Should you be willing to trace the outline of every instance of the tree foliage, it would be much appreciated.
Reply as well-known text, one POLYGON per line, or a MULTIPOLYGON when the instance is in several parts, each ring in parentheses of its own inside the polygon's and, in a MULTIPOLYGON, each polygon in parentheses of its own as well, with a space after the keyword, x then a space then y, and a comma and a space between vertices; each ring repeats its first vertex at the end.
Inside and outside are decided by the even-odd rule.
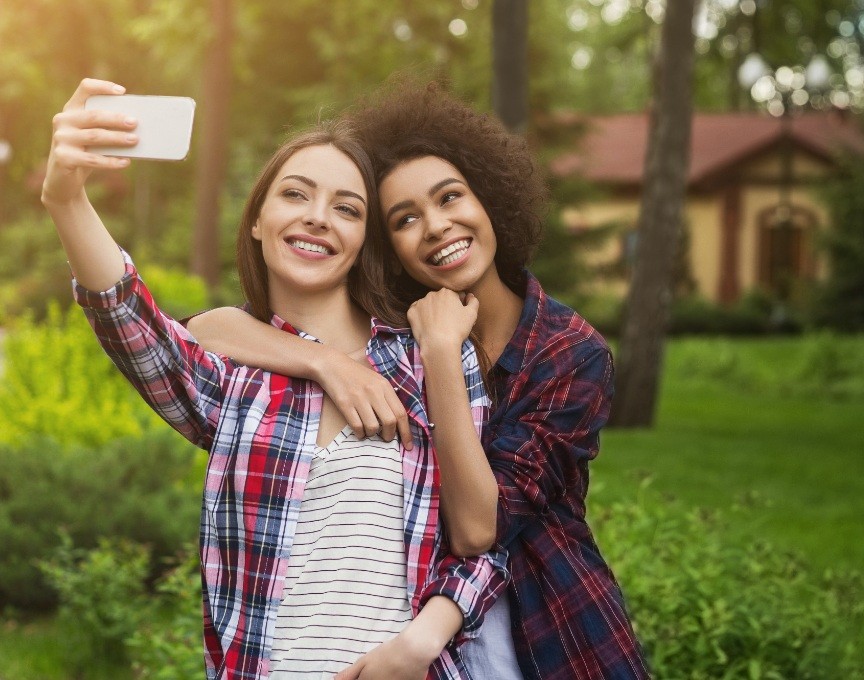
POLYGON ((864 171, 859 160, 850 160, 846 163, 845 171, 841 177, 826 187, 825 192, 826 204, 830 207, 833 229, 823 235, 823 245, 828 255, 830 271, 827 279, 819 288, 814 300, 813 317, 816 324, 844 331, 864 332, 864 171))

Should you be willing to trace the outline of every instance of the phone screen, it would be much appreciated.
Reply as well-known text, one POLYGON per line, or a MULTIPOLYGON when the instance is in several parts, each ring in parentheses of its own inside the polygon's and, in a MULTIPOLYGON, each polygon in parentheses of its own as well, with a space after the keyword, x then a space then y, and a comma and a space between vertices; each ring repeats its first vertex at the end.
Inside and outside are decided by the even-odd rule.
POLYGON ((188 97, 132 95, 93 95, 86 100, 85 110, 103 110, 120 112, 138 119, 138 125, 135 131, 139 138, 138 144, 133 147, 90 147, 92 151, 106 155, 155 160, 183 160, 189 153, 195 106, 195 101, 188 97))

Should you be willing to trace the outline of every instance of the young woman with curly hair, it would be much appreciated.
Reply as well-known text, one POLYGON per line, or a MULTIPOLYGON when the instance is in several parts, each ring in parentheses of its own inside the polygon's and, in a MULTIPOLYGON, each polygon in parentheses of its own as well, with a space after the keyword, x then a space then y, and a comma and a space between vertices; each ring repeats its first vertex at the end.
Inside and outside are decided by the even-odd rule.
MULTIPOLYGON (((437 424, 433 436, 444 452, 438 456, 442 485, 442 512, 454 554, 475 554, 494 545, 508 548, 512 579, 507 592, 488 613, 478 639, 465 644, 463 654, 473 678, 579 679, 644 678, 649 675, 614 576, 601 556, 585 518, 589 461, 599 453, 599 432, 608 417, 613 388, 613 362, 605 341, 581 316, 546 295, 537 280, 524 268, 540 239, 544 186, 525 141, 435 86, 415 87, 401 82, 351 110, 346 116, 358 127, 375 166, 382 214, 387 233, 389 285, 404 306, 422 357, 426 395, 437 424), (481 437, 473 436, 459 366, 461 338, 453 335, 447 320, 469 311, 474 316, 473 337, 486 359, 485 381, 495 403, 481 437), (447 456, 454 440, 462 442, 459 458, 447 456)), ((345 392, 344 409, 375 414, 357 426, 372 431, 380 425, 395 429, 384 408, 335 383, 335 374, 345 375, 337 357, 323 357, 320 364, 296 353, 291 346, 229 309, 221 318, 199 319, 191 329, 205 345, 210 343, 242 360, 287 373, 321 374, 332 397, 345 392)))

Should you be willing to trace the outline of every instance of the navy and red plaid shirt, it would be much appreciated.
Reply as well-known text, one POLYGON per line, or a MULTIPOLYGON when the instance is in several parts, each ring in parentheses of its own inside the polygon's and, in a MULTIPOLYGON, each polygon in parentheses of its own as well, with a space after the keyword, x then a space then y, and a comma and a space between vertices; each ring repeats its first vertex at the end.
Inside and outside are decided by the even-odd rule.
MULTIPOLYGON (((202 510, 200 544, 203 587, 205 660, 207 678, 223 680, 254 680, 267 677, 277 609, 282 597, 284 579, 317 433, 324 393, 317 384, 239 365, 225 357, 204 351, 182 325, 160 312, 125 252, 126 274, 115 287, 100 294, 75 285, 75 297, 83 307, 105 351, 150 404, 169 424, 209 453, 202 510)), ((408 596, 414 615, 432 596, 443 595, 454 601, 463 613, 464 625, 459 639, 447 647, 429 669, 429 679, 469 680, 457 643, 476 635, 486 612, 506 583, 506 552, 490 552, 476 558, 457 559, 443 551, 439 509, 440 482, 423 399, 423 374, 419 351, 412 338, 373 321, 367 353, 371 365, 395 385, 409 415, 415 445, 410 451, 402 448, 404 487, 404 534, 408 596)), ((473 348, 466 343, 463 360, 469 399, 478 432, 489 405, 473 348)), ((289 332, 298 332, 274 316, 273 324, 289 332)))
POLYGON ((492 375, 497 405, 481 438, 499 485, 498 542, 509 550, 512 579, 509 588, 515 649, 525 680, 579 680, 649 678, 649 673, 627 615, 619 587, 600 553, 585 519, 589 461, 598 454, 600 428, 607 422, 613 389, 613 366, 610 352, 603 338, 580 316, 544 293, 535 277, 527 273, 525 301, 518 328, 493 369, 492 375))

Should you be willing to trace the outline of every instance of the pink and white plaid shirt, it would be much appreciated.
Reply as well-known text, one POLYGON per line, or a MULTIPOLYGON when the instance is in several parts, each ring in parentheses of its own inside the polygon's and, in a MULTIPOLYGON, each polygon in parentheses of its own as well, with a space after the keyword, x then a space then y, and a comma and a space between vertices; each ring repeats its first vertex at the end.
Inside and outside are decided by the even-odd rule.
MULTIPOLYGON (((225 680, 267 678, 275 621, 296 524, 316 440, 324 393, 314 381, 294 379, 237 364, 226 357, 204 351, 183 326, 160 311, 125 252, 126 274, 114 288, 97 294, 74 283, 75 294, 105 351, 153 409, 190 441, 209 451, 200 529, 200 548, 203 588, 205 659, 207 678, 225 680)), ((470 678, 459 656, 458 643, 477 634, 484 613, 507 583, 506 553, 499 551, 464 560, 447 554, 439 516, 439 479, 423 397, 423 371, 417 346, 408 333, 373 322, 367 353, 371 365, 395 385, 409 415, 415 448, 402 451, 404 486, 404 536, 409 600, 415 615, 431 596, 446 595, 459 606, 465 617, 462 634, 446 648, 429 670, 429 678, 470 678)), ((462 354, 466 383, 478 433, 489 408, 473 348, 467 343, 462 354)), ((314 341, 274 316, 273 325, 314 341)))

